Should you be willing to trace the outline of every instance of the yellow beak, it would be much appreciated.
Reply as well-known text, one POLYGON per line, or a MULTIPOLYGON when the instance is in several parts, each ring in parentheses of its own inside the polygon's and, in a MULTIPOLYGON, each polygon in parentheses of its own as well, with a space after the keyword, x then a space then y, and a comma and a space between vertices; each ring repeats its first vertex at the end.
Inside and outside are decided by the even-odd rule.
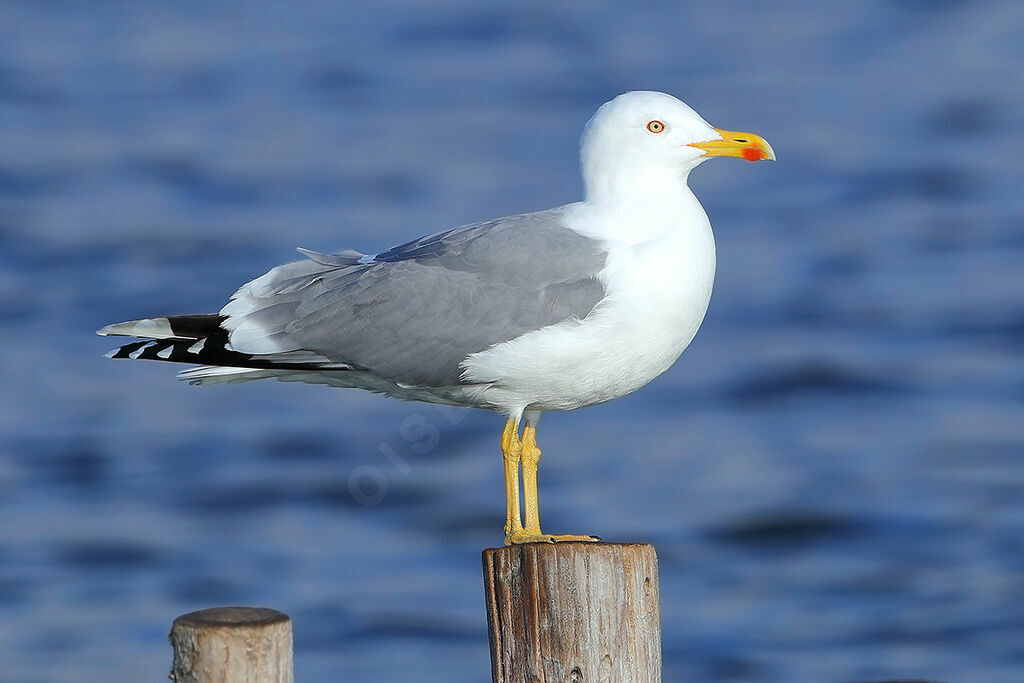
POLYGON ((716 131, 723 139, 690 144, 689 146, 700 149, 705 152, 703 156, 717 156, 742 158, 749 161, 770 160, 775 161, 776 157, 772 147, 760 136, 752 133, 732 131, 715 128, 716 131))

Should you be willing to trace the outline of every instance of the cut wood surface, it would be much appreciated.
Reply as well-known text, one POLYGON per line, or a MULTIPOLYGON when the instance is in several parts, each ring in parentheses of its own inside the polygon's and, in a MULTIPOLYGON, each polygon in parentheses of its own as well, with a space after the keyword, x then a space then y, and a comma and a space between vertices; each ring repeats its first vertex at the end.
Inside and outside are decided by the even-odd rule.
POLYGON ((174 620, 170 636, 174 656, 170 678, 177 683, 293 683, 292 646, 292 626, 288 616, 273 609, 245 607, 218 607, 185 614, 174 620))
POLYGON ((661 642, 657 558, 653 546, 645 544, 559 543, 518 545, 485 550, 482 556, 493 682, 502 683, 661 683, 661 642))

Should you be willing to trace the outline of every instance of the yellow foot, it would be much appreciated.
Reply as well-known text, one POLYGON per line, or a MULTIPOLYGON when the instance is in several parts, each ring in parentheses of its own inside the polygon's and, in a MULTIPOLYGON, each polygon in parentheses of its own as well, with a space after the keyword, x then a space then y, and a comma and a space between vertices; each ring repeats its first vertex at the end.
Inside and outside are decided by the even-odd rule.
POLYGON ((532 543, 582 542, 600 542, 600 537, 589 535, 553 535, 541 533, 533 533, 525 531, 518 531, 506 536, 505 541, 505 545, 514 545, 532 543))

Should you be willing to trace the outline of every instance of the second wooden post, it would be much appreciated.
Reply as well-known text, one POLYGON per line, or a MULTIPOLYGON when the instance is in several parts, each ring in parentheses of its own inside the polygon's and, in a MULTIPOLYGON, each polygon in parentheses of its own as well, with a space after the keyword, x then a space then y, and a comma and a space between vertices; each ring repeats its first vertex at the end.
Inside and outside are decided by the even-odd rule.
POLYGON ((661 683, 661 642, 657 559, 653 546, 642 544, 560 543, 556 544, 531 544, 488 549, 482 552, 493 683, 547 682, 596 683, 600 682, 661 683))
POLYGON ((221 607, 202 610, 183 615, 174 620, 170 636, 174 652, 172 668, 169 678, 176 683, 293 683, 292 650, 292 626, 288 616, 273 609, 246 607, 221 607))

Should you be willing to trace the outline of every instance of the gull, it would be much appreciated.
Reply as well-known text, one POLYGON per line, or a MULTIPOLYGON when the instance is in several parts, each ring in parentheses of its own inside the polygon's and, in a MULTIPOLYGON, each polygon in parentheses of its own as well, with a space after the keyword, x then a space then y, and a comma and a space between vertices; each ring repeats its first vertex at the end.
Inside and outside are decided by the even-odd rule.
POLYGON ((508 417, 501 438, 506 488, 505 544, 599 540, 591 535, 552 535, 541 532, 537 487, 537 424, 542 412, 570 410, 601 403, 632 393, 666 371, 694 338, 709 305, 716 266, 715 243, 709 219, 687 184, 689 172, 712 156, 775 161, 773 148, 759 135, 714 128, 685 103, 666 93, 634 90, 603 104, 585 126, 579 151, 585 199, 556 208, 490 220, 423 237, 373 255, 347 250, 327 254, 299 248, 304 259, 279 266, 239 288, 219 313, 158 317, 107 325, 97 333, 142 338, 107 354, 112 357, 199 364, 178 376, 197 385, 271 378, 368 390, 401 399, 489 409, 508 417))

